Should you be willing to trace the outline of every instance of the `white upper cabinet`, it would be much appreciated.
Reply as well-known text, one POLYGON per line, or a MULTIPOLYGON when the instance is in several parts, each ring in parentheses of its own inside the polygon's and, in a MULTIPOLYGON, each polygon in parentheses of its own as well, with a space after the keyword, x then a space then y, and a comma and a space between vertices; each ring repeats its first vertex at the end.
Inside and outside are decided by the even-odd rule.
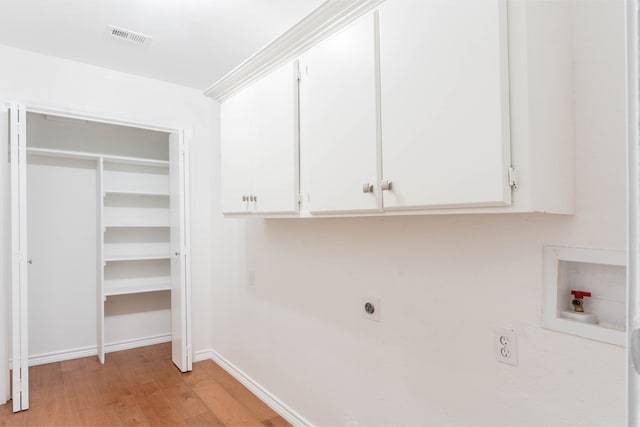
POLYGON ((519 212, 572 214, 575 206, 574 87, 571 2, 500 0, 394 0, 362 2, 363 10, 354 11, 348 5, 355 2, 326 2, 308 17, 213 86, 206 93, 222 102, 222 148, 223 212, 229 214, 262 214, 266 216, 319 216, 519 212), (292 58, 299 60, 272 71, 273 64, 292 58), (257 78, 248 88, 238 89, 257 78), (296 144, 299 133, 299 156, 296 144))
POLYGON ((346 29, 314 46, 300 57, 300 126, 301 172, 304 178, 303 184, 305 208, 312 213, 363 212, 380 210, 378 162, 377 92, 375 15, 371 13, 360 18, 346 29))
POLYGON ((415 208, 477 206, 503 206, 511 203, 511 190, 508 176, 510 164, 507 35, 506 3, 501 0, 388 0, 379 8, 380 30, 380 56, 383 171, 382 180, 391 181, 391 189, 384 192, 384 210, 415 208))
POLYGON ((267 75, 222 104, 221 109, 221 152, 222 200, 223 212, 228 214, 249 213, 296 213, 298 204, 298 154, 297 91, 296 64, 288 63, 267 75))
POLYGON ((251 123, 253 115, 254 102, 253 91, 245 90, 227 101, 221 106, 221 159, 222 207, 224 213, 246 213, 249 206, 246 197, 252 193, 252 159, 251 155, 254 145, 254 134, 251 123))

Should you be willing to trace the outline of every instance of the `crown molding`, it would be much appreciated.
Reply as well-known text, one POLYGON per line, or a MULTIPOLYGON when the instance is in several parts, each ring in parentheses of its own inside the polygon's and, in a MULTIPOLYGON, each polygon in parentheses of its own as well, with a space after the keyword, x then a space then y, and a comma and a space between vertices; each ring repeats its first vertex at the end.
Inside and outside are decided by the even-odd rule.
POLYGON ((327 0, 304 19, 242 63, 207 89, 204 94, 219 102, 222 102, 261 77, 283 64, 294 59, 314 45, 348 25, 359 17, 373 9, 385 0, 327 0))

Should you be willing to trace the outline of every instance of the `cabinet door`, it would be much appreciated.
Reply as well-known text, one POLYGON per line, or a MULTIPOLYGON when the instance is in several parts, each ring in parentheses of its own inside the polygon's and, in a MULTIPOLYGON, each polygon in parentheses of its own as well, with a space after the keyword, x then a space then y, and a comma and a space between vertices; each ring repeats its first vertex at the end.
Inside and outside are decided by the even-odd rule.
POLYGON ((392 181, 391 190, 384 193, 384 209, 469 206, 498 206, 510 204, 511 194, 508 179, 510 160, 509 150, 506 4, 504 0, 389 0, 379 8, 383 179, 392 181))
POLYGON ((376 68, 375 19, 372 13, 359 19, 356 23, 334 36, 313 47, 300 58, 300 118, 301 172, 305 178, 306 196, 309 211, 316 214, 336 212, 375 211, 380 208, 378 179, 377 84, 376 68), (371 191, 363 192, 363 185, 372 185, 371 191))
POLYGON ((252 172, 251 157, 254 141, 252 119, 254 115, 254 100, 253 91, 244 90, 225 102, 221 106, 221 199, 223 213, 244 213, 248 211, 249 203, 246 198, 251 192, 252 172))
POLYGON ((298 206, 298 142, 297 103, 297 64, 289 63, 264 77, 249 89, 253 92, 254 106, 252 120, 254 140, 253 148, 250 154, 253 158, 253 178, 252 193, 256 200, 251 202, 253 211, 257 213, 296 213, 298 206))

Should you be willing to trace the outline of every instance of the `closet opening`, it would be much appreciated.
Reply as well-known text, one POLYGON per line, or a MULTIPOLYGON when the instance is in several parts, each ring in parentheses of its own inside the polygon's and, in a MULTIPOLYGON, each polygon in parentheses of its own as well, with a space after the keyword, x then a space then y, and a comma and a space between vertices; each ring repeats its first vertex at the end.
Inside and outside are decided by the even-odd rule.
POLYGON ((172 360, 181 371, 191 371, 188 194, 188 148, 184 130, 157 129, 44 113, 17 106, 11 110, 11 125, 22 129, 11 142, 11 149, 17 151, 10 167, 18 169, 12 183, 12 215, 20 217, 19 237, 13 239, 13 255, 21 267, 12 284, 12 335, 14 411, 28 409, 28 366, 94 355, 105 364, 109 352, 172 341, 172 360), (22 395, 17 409, 16 394, 22 395))

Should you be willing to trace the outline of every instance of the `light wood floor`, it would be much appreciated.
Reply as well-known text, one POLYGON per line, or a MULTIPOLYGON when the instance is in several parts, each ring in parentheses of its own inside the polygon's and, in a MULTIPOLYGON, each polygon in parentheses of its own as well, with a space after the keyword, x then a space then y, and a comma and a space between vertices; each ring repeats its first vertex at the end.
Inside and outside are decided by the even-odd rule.
POLYGON ((244 426, 290 426, 287 422, 221 368, 212 361, 194 363, 192 372, 182 374, 172 363, 170 343, 107 354, 106 363, 102 366, 95 356, 91 357, 37 366, 30 368, 30 409, 16 414, 11 413, 11 403, 0 406, 0 426, 244 426))

